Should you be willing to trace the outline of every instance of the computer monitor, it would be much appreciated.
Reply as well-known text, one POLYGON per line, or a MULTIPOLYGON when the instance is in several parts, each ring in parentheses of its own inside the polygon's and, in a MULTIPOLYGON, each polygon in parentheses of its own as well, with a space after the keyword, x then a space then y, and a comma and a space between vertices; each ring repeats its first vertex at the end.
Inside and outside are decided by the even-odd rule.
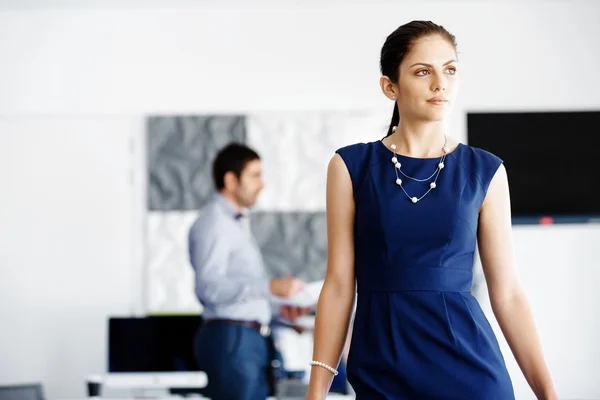
POLYGON ((202 323, 201 316, 190 315, 192 316, 161 316, 139 317, 113 317, 109 319, 108 330, 108 365, 107 372, 111 373, 122 372, 185 372, 198 371, 194 356, 193 344, 195 335, 202 323))
POLYGON ((491 152, 503 159, 508 176, 510 189, 513 223, 581 223, 598 222, 600 218, 600 204, 598 200, 600 177, 598 170, 597 152, 600 147, 600 136, 597 129, 600 124, 600 111, 562 111, 518 112, 486 112, 468 113, 467 120, 468 144, 491 152))

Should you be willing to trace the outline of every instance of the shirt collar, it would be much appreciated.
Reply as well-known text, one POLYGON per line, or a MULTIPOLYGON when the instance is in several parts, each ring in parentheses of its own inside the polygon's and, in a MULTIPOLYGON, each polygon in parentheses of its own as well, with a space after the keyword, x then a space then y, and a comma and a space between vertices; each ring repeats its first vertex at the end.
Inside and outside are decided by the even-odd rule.
POLYGON ((244 208, 239 212, 236 207, 232 204, 232 202, 219 192, 216 192, 214 196, 217 203, 221 205, 225 209, 227 213, 234 217, 237 220, 248 215, 248 210, 244 208))

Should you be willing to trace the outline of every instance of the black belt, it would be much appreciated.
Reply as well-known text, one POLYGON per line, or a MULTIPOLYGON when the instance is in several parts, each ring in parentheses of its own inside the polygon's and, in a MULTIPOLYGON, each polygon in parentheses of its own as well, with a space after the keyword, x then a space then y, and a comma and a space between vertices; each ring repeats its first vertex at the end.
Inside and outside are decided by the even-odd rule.
POLYGON ((256 330, 264 337, 268 337, 271 331, 270 326, 266 324, 262 324, 256 321, 237 320, 229 319, 210 319, 205 321, 206 324, 212 323, 216 323, 220 322, 240 325, 252 328, 256 330))

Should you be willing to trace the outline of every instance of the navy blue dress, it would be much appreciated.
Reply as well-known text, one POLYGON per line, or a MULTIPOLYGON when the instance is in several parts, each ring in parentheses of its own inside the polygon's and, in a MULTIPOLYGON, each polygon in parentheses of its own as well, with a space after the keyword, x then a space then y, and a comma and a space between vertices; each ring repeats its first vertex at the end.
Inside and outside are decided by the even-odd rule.
MULTIPOLYGON (((396 171, 392 161, 393 153, 380 141, 351 145, 337 150, 350 172, 356 206, 355 229, 355 269, 357 284, 357 306, 347 367, 348 378, 359 400, 406 399, 514 400, 514 392, 499 345, 490 324, 471 291, 479 212, 491 180, 502 162, 498 157, 486 151, 461 144, 447 155, 434 189, 417 203, 413 203, 396 183, 396 171)), ((403 173, 416 178, 426 178, 434 172, 441 158, 415 158, 397 155, 403 173)), ((412 196, 419 197, 426 192, 431 182, 415 182, 402 177, 405 190, 412 196)))

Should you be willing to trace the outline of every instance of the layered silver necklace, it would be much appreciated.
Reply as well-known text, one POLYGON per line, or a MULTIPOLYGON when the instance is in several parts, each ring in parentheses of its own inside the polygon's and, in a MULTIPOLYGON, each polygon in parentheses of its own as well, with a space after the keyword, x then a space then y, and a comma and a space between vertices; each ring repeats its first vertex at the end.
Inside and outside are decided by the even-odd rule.
MULTIPOLYGON (((434 172, 426 178, 420 179, 412 177, 404 173, 401 168, 401 164, 398 160, 396 150, 396 146, 393 142, 391 145, 393 156, 391 160, 394 166, 396 177, 395 184, 399 186, 412 203, 417 203, 427 195, 432 190, 436 188, 438 179, 441 171, 444 167, 444 161, 449 150, 447 146, 447 136, 444 135, 445 140, 444 145, 442 148, 443 154, 440 159, 434 172), (429 188, 421 197, 410 196, 404 188, 403 181, 400 176, 401 175, 408 179, 418 182, 428 182, 433 179, 433 181, 429 183, 429 188)), ((396 127, 392 127, 392 132, 396 132, 396 127)))

